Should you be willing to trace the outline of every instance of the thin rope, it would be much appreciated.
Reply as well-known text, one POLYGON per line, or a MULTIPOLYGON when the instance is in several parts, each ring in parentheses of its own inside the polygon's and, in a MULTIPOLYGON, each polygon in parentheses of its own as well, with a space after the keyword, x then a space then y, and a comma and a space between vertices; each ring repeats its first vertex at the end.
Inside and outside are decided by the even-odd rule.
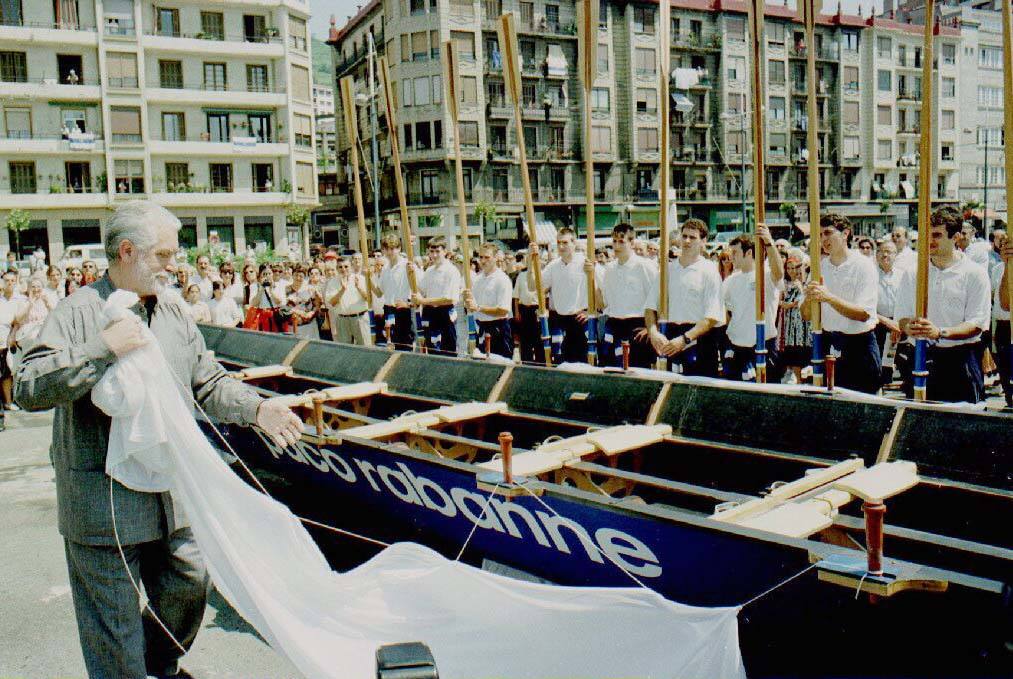
POLYGON ((814 563, 799 572, 780 582, 763 592, 755 596, 739 606, 739 608, 743 608, 766 596, 786 584, 794 580, 816 567, 819 563, 814 563))
POLYGON ((301 522, 321 528, 343 534, 384 547, 389 547, 392 545, 383 541, 358 534, 348 530, 339 528, 296 515, 293 515, 301 522))
POLYGON ((478 526, 479 521, 483 519, 491 503, 493 497, 501 486, 498 482, 488 495, 484 506, 481 513, 475 521, 473 521, 473 525, 466 539, 456 557, 453 561, 459 561, 463 555, 478 526))
POLYGON ((866 570, 862 575, 856 588, 855 597, 854 597, 856 601, 859 598, 862 588, 864 581, 869 574, 870 573, 866 570))

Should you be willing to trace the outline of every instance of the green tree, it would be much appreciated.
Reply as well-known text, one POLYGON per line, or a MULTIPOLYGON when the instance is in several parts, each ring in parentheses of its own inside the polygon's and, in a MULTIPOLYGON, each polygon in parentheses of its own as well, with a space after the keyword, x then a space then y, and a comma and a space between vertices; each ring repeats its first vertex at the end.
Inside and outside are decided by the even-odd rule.
POLYGON ((26 211, 19 209, 14 209, 9 214, 6 221, 6 227, 13 237, 14 241, 14 251, 20 259, 20 233, 30 227, 30 219, 29 215, 26 211))
POLYGON ((485 225, 488 221, 495 225, 499 220, 496 205, 487 201, 483 201, 475 204, 475 213, 481 224, 483 234, 486 232, 485 225))

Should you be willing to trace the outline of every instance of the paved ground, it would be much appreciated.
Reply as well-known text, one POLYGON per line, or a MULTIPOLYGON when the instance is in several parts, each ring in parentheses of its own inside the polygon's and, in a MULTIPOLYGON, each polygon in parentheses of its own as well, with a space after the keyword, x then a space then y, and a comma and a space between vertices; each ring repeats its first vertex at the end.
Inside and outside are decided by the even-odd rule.
MULTIPOLYGON (((48 456, 51 414, 7 413, 7 431, 0 433, 0 608, 0 679, 25 678, 85 677, 85 672, 70 595, 62 542, 56 528, 56 505, 53 472, 48 456)), ((200 635, 182 665, 198 679, 281 679, 299 676, 294 667, 271 650, 217 594, 213 592, 200 635)))

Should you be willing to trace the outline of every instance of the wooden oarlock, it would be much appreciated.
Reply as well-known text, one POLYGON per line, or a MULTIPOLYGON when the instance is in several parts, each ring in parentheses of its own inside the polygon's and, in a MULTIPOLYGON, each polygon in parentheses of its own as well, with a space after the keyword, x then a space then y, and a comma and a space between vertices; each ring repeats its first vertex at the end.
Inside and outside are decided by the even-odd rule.
MULTIPOLYGON (((1013 10, 1008 1, 1004 0, 1002 4, 1003 38, 1003 75, 1004 131, 1005 139, 1013 139, 1013 92, 1013 10)), ((1005 154, 1006 197, 1013 196, 1013 152, 1008 148, 1005 154)), ((1013 271, 1006 270, 1007 293, 1011 306, 1013 306, 1013 271)), ((1008 359, 1013 365, 1013 341, 1006 350, 1009 355, 1008 359)), ((1011 337, 1013 337, 1013 314, 1011 314, 1010 327, 1011 337)))
MULTIPOLYGON (((931 227, 931 196, 934 190, 932 178, 935 153, 933 134, 933 74, 935 14, 935 0, 925 0, 924 17, 921 107, 920 124, 920 162, 917 221, 918 225, 915 312, 915 318, 928 318, 928 309, 929 232, 931 227)), ((927 359, 928 341, 924 338, 917 338, 915 344, 913 372, 914 400, 923 401, 927 400, 927 359)))
POLYGON ((628 371, 630 366, 630 342, 627 340, 622 340, 621 344, 622 358, 622 367, 624 371, 628 371))
MULTIPOLYGON (((353 194, 356 210, 359 239, 359 246, 363 259, 363 268, 367 291, 368 315, 370 323, 370 334, 373 334, 375 320, 373 314, 373 291, 371 279, 369 250, 368 251, 364 210, 360 176, 359 143, 359 131, 353 91, 354 79, 349 75, 340 81, 340 92, 346 132, 351 142, 350 155, 353 178, 353 194)), ((379 189, 379 177, 377 172, 374 181, 374 195, 378 195, 379 189)))
POLYGON ((765 247, 759 235, 759 227, 765 225, 765 139, 764 132, 766 125, 765 113, 764 72, 763 66, 766 62, 762 43, 764 30, 765 0, 751 0, 747 5, 750 27, 752 96, 753 130, 753 176, 755 289, 756 351, 755 367, 757 384, 766 382, 765 307, 765 284, 764 265, 765 247))
MULTIPOLYGON (((821 259, 822 255, 820 217, 818 113, 816 72, 815 23, 817 15, 822 11, 822 0, 798 0, 804 25, 806 53, 807 111, 808 122, 807 133, 807 171, 809 226, 809 248, 811 280, 821 281, 821 259)), ((822 386, 824 371, 821 308, 821 302, 812 301, 810 316, 812 332, 812 356, 813 386, 822 386)))
MULTIPOLYGON (((400 218, 400 231, 407 263, 406 272, 411 293, 413 297, 419 292, 415 268, 413 235, 407 209, 407 200, 401 166, 400 148, 393 95, 387 59, 384 55, 378 59, 384 96, 384 102, 390 140, 396 192, 398 201, 400 218)), ((415 349, 424 344, 424 340, 419 338, 419 333, 422 333, 423 325, 420 309, 415 308, 413 300, 408 303, 414 310, 417 331, 415 345, 415 349)))
MULTIPOLYGON (((658 330, 667 337, 669 304, 668 297, 668 270, 670 230, 668 215, 671 164, 670 139, 671 122, 669 118, 670 105, 669 96, 669 81, 671 64, 670 18, 671 6, 669 0, 662 0, 659 4, 659 19, 658 34, 660 62, 658 85, 659 147, 660 156, 659 169, 659 274, 658 278, 659 290, 657 314, 658 330)), ((659 355, 656 361, 656 369, 665 370, 669 362, 667 357, 659 355)))
MULTIPOLYGON (((597 70, 597 61, 596 57, 599 14, 599 0, 578 0, 576 4, 578 32, 579 70, 584 97, 583 130, 584 152, 586 233, 586 256, 592 262, 596 261, 595 238, 595 205, 593 149, 592 138, 592 92, 597 70)), ((587 360, 590 365, 595 365, 597 361, 597 307, 595 285, 595 276, 593 272, 587 275, 587 291, 588 295, 587 312, 587 360)))
MULTIPOLYGON (((538 250, 538 240, 527 160, 521 104, 521 85, 520 64, 514 14, 508 13, 499 17, 497 29, 499 41, 503 54, 503 73, 505 88, 513 102, 519 161, 529 239, 529 247, 538 250)), ((532 259, 532 264, 538 303, 539 322, 543 346, 545 366, 551 366, 551 347, 544 288, 542 282, 541 257, 532 259)))
POLYGON ((512 465, 512 449, 513 437, 511 433, 507 432, 503 432, 499 434, 498 439, 501 449, 503 472, 503 479, 505 484, 513 484, 512 465))
MULTIPOLYGON (((455 180, 458 199, 458 213, 463 262, 463 271, 465 291, 470 294, 472 289, 471 264, 471 253, 465 192, 464 185, 459 123, 459 59, 453 41, 444 41, 442 50, 446 101, 450 114, 454 142, 455 164, 455 180)), ((466 313, 468 357, 475 353, 477 338, 477 327, 474 313, 468 309, 466 313)))

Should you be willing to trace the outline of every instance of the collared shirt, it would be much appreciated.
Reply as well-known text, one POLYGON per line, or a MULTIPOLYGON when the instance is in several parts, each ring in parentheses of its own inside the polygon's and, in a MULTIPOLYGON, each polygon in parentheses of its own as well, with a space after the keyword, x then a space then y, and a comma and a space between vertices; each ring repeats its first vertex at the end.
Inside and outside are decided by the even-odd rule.
MULTIPOLYGON (((991 308, 991 288, 985 269, 973 262, 964 253, 955 253, 956 261, 945 269, 939 269, 930 261, 928 276, 928 319, 939 328, 949 328, 969 321, 982 330, 990 328, 991 308)), ((904 272, 898 292, 894 318, 915 318, 916 271, 909 270, 904 272)), ((942 347, 974 343, 980 340, 978 336, 965 339, 940 339, 937 344, 942 347)))
POLYGON ((993 267, 991 275, 991 285, 993 292, 992 318, 998 321, 1010 321, 1010 311, 1002 309, 1000 301, 1000 286, 1005 266, 1003 262, 998 267, 993 267))
POLYGON ((557 313, 563 315, 573 315, 586 310, 588 301, 587 286, 587 274, 584 270, 585 258, 582 254, 575 254, 568 265, 560 258, 554 259, 542 269, 542 280, 544 289, 550 293, 550 308, 557 313))
POLYGON ((480 312, 476 312, 475 317, 478 321, 489 321, 510 318, 512 306, 512 292, 509 277, 501 269, 497 268, 490 274, 480 273, 473 278, 472 285, 472 294, 476 303, 480 307, 491 307, 505 310, 506 314, 502 316, 494 316, 480 312))
POLYGON ((445 259, 441 264, 432 266, 424 271, 419 282, 419 292, 424 298, 437 299, 444 298, 456 303, 462 292, 462 277, 456 266, 450 261, 445 259))
POLYGON ((634 318, 643 317, 647 302, 652 290, 657 284, 657 274, 646 259, 632 254, 625 264, 621 264, 618 258, 605 267, 599 284, 604 298, 605 312, 610 318, 634 318))
POLYGON ((898 253, 894 262, 894 268, 903 271, 903 270, 912 269, 917 267, 917 252, 909 246, 905 246, 905 248, 898 253))
POLYGON ((882 316, 892 319, 896 300, 897 292, 903 272, 895 267, 892 268, 890 273, 886 273, 877 264, 877 269, 879 278, 877 308, 877 313, 882 316))
POLYGON ((867 312, 868 318, 864 321, 852 320, 842 315, 825 302, 821 306, 821 317, 823 329, 829 332, 839 331, 848 334, 859 334, 873 329, 877 323, 876 311, 878 300, 878 267, 872 259, 849 249, 845 260, 838 266, 833 264, 829 256, 824 256, 821 261, 821 270, 826 288, 831 294, 859 307, 867 312))
POLYGON ((235 300, 230 296, 223 294, 221 298, 217 300, 212 298, 208 305, 211 315, 211 323, 218 326, 229 327, 236 327, 239 322, 243 320, 243 314, 235 300))
POLYGON ((528 284, 527 270, 521 270, 514 284, 513 297, 518 300, 519 304, 525 306, 533 306, 538 304, 537 292, 535 288, 528 284))
POLYGON ((7 349, 7 342, 11 328, 15 319, 24 309, 28 302, 27 298, 17 292, 9 299, 2 293, 0 293, 0 349, 7 349))
POLYGON ((964 253, 971 261, 983 267, 987 270, 989 266, 989 258, 992 247, 988 241, 981 239, 977 239, 968 245, 964 253))
POLYGON ((384 303, 392 306, 399 302, 406 302, 410 301, 411 291, 407 274, 408 263, 406 257, 400 257, 392 267, 389 260, 385 259, 379 278, 378 285, 382 292, 384 303))
POLYGON ((333 314, 342 315, 360 314, 368 310, 368 302, 359 291, 357 287, 367 290, 364 276, 351 273, 347 286, 335 305, 330 303, 332 299, 341 289, 342 284, 340 276, 328 280, 325 285, 324 292, 324 300, 333 314))
MULTIPOLYGON (((705 318, 713 320, 719 325, 724 323, 725 315, 722 298, 722 282, 716 266, 710 260, 700 257, 694 262, 684 267, 678 258, 668 261, 668 279, 667 320, 676 324, 696 323, 705 318)), ((647 308, 657 310, 659 305, 660 285, 653 285, 648 299, 647 308)))
MULTIPOLYGON (((723 282, 721 287, 724 304, 731 316, 727 326, 727 336, 734 345, 741 347, 750 347, 756 344, 756 279, 755 270, 748 272, 736 271, 723 282)), ((779 284, 773 281, 768 267, 764 267, 765 285, 764 290, 764 323, 766 339, 777 338, 776 320, 780 293, 783 288, 783 279, 779 284)))
POLYGON ((196 323, 210 323, 212 320, 211 312, 209 306, 204 302, 200 300, 193 304, 187 303, 186 307, 191 316, 196 323))
POLYGON ((205 278, 197 275, 189 283, 198 285, 201 294, 202 300, 207 301, 213 297, 213 279, 209 277, 205 278))

